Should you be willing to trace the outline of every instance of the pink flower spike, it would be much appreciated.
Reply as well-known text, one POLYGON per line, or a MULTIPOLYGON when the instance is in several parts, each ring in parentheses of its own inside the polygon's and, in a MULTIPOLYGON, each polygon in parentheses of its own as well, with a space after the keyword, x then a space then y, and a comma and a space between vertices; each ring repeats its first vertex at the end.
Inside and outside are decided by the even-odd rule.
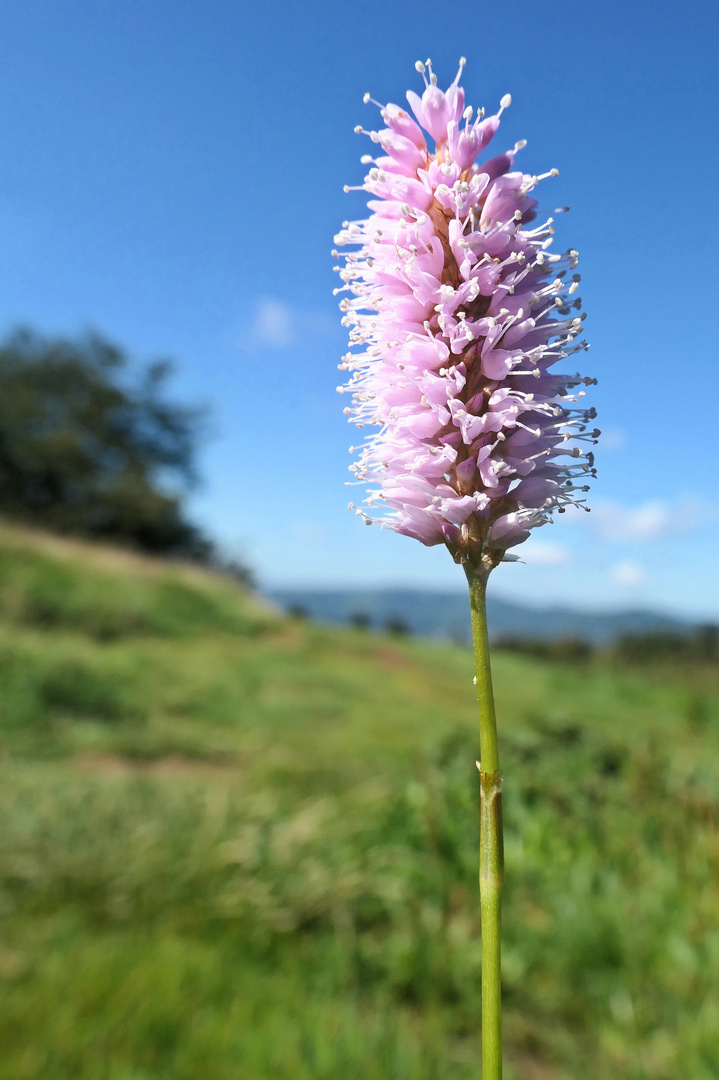
POLYGON ((353 470, 355 482, 370 487, 368 522, 414 537, 426 545, 445 544, 457 562, 489 571, 504 558, 505 552, 570 504, 583 505, 586 479, 594 475, 592 447, 599 433, 589 422, 596 413, 584 406, 584 387, 595 381, 572 373, 572 357, 586 349, 578 296, 577 251, 553 253, 553 219, 538 217, 535 188, 557 170, 538 177, 515 170, 515 154, 524 144, 480 162, 511 99, 506 94, 494 116, 466 107, 458 75, 447 91, 440 90, 430 64, 416 64, 426 84, 421 96, 410 90, 406 95, 417 122, 399 105, 382 107, 385 129, 372 135, 386 156, 375 160, 362 186, 371 197, 367 219, 346 224, 334 241, 348 250, 339 269, 342 319, 350 334, 350 349, 341 366, 351 374, 344 392, 352 393, 351 422, 376 430, 364 442, 353 470), (422 127, 437 147, 430 153, 422 127))

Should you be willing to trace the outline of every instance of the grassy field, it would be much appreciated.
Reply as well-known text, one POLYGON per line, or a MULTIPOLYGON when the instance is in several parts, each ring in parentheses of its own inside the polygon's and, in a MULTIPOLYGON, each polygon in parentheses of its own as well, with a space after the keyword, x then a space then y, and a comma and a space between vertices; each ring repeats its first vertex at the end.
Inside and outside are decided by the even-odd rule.
MULTIPOLYGON (((2 526, 0 542, 0 1080, 468 1080, 477 1076, 479 1030, 478 812, 477 741, 470 652, 460 648, 287 621, 222 578, 2 526)), ((603 659, 563 666, 499 653, 495 666, 506 796, 506 892, 504 989, 508 1080, 715 1080, 719 1075, 719 673, 706 667, 615 670, 603 659)))

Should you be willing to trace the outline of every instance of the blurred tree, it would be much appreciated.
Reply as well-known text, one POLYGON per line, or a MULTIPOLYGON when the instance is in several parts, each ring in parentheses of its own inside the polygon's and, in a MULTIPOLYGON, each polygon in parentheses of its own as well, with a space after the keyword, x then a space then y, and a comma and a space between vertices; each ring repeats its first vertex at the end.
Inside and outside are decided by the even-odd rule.
POLYGON ((719 660, 719 626, 711 624, 706 624, 699 628, 696 635, 697 651, 703 660, 710 661, 714 661, 719 660))
POLYGON ((636 663, 715 663, 719 658, 719 627, 708 624, 683 633, 671 632, 656 632, 644 634, 628 634, 619 638, 614 647, 615 658, 623 662, 636 663))
POLYGON ((591 660, 594 651, 591 642, 580 638, 572 637, 557 639, 545 639, 510 635, 496 639, 495 645, 497 649, 513 652, 537 658, 558 661, 564 663, 577 663, 591 660))
POLYGON ((130 378, 127 354, 95 333, 78 340, 45 338, 26 328, 14 332, 0 347, 0 513, 58 530, 126 542, 146 552, 179 555, 207 562, 215 561, 214 545, 184 516, 182 499, 196 480, 194 461, 197 443, 203 429, 204 411, 171 403, 163 395, 171 364, 165 360, 152 363, 136 378, 130 378))

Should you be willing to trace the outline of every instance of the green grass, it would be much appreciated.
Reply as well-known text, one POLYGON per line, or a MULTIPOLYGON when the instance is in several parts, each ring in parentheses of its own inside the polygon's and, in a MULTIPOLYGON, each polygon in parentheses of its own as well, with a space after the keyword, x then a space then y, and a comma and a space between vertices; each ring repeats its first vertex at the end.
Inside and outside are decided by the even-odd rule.
MULTIPOLYGON (((477 741, 470 652, 462 649, 283 620, 226 579, 3 526, 0 538, 0 1080, 468 1080, 477 1076, 479 1033, 478 811, 477 741)), ((506 796, 505 1038, 508 1080, 715 1080, 719 1075, 719 675, 708 668, 613 670, 602 659, 567 667, 498 653, 495 668, 506 796)))

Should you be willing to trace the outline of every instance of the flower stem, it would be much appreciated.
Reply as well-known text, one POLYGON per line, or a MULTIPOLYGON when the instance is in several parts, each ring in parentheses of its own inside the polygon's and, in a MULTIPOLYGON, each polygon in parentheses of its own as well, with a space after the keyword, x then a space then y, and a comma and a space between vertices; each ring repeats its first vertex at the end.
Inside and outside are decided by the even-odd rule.
POLYGON ((502 1080, 501 1020, 501 894, 504 872, 502 817, 502 775, 499 770, 498 745, 494 699, 492 686, 486 613, 486 596, 487 572, 465 565, 469 585, 480 730, 480 779, 481 785, 480 850, 480 869, 479 874, 482 947, 482 1080, 502 1080))

